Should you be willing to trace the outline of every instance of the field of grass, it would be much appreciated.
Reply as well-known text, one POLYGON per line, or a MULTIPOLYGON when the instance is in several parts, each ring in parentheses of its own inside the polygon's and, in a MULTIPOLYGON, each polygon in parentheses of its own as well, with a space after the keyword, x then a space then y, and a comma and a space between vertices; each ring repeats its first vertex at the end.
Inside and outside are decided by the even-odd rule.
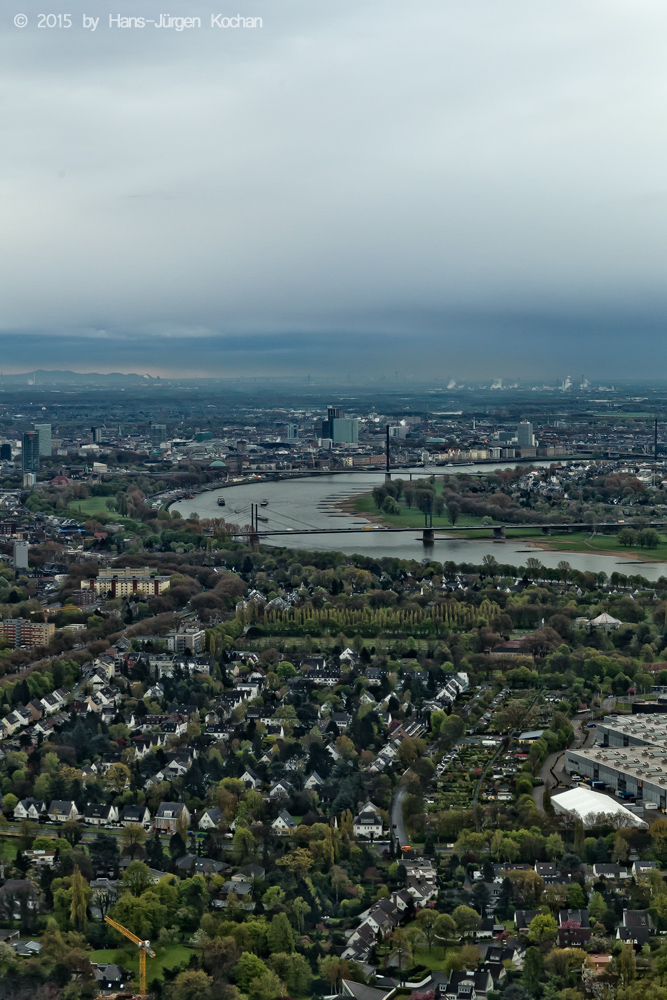
MULTIPOLYGON (((619 553, 621 558, 651 562, 667 562, 667 536, 660 534, 660 544, 654 549, 621 546, 616 535, 599 534, 592 537, 588 531, 557 534, 543 536, 541 530, 527 526, 506 527, 506 538, 540 539, 534 555, 539 558, 539 547, 556 552, 590 553, 595 551, 607 555, 619 553)), ((353 512, 369 516, 377 523, 391 527, 424 527, 424 515, 418 509, 402 506, 400 515, 388 515, 376 507, 371 493, 364 493, 352 499, 353 512)), ((482 525, 482 518, 462 513, 457 520, 456 528, 482 525)), ((452 526, 446 513, 441 516, 433 515, 433 527, 446 530, 452 526)), ((456 537, 479 539, 486 537, 486 532, 473 531, 468 533, 457 531, 456 537)), ((633 573, 632 566, 628 566, 627 573, 633 573)), ((489 525, 488 530, 491 536, 493 525, 489 525)), ((554 533, 559 530, 554 526, 554 533)))
MULTIPOLYGON (((606 555, 618 553, 629 560, 654 561, 660 562, 667 561, 667 539, 664 534, 660 534, 660 544, 654 549, 620 546, 617 535, 606 535, 600 534, 592 537, 586 532, 574 532, 569 534, 547 536, 540 539, 540 544, 551 551, 574 552, 589 553, 593 550, 606 555)), ((627 569, 628 573, 642 571, 633 569, 631 565, 627 569)))
POLYGON ((84 514, 91 515, 99 513, 113 514, 106 505, 107 497, 99 496, 94 496, 83 500, 75 500, 71 501, 68 511, 84 514))
POLYGON ((444 946, 434 944, 430 952, 426 946, 415 950, 413 964, 416 966, 423 966, 432 971, 439 971, 443 969, 446 950, 444 946))
MULTIPOLYGON (((147 958, 147 980, 149 984, 154 978, 162 978, 162 969, 170 969, 187 965, 193 952, 188 946, 181 944, 170 944, 163 948, 153 944, 156 955, 155 959, 147 958)), ((90 962, 119 964, 137 974, 139 969, 138 954, 136 948, 131 951, 122 948, 97 950, 90 953, 90 962)))
MULTIPOLYGON (((394 527, 407 527, 424 528, 424 514, 415 507, 411 508, 402 506, 400 515, 389 515, 379 510, 375 505, 371 493, 364 493, 354 498, 352 502, 354 512, 366 515, 370 515, 380 523, 394 527)), ((459 514, 456 527, 482 525, 482 519, 473 515, 459 514)), ((433 527, 445 528, 451 528, 451 523, 446 513, 440 516, 433 514, 433 527)), ((437 483, 436 487, 439 493, 442 485, 437 483)))

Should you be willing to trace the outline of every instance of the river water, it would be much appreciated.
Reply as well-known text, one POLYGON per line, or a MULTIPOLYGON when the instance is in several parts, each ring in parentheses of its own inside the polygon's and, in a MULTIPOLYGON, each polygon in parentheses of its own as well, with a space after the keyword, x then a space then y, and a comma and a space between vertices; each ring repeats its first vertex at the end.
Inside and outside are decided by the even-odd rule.
MULTIPOLYGON (((493 555, 498 562, 520 566, 532 555, 549 567, 555 567, 564 559, 576 570, 595 572, 638 574, 652 581, 667 573, 667 564, 655 562, 637 563, 614 556, 593 554, 550 552, 529 546, 525 540, 494 541, 488 538, 477 540, 437 536, 432 546, 424 546, 419 531, 400 533, 372 530, 350 535, 303 535, 298 529, 311 528, 360 527, 367 523, 363 516, 346 514, 336 509, 335 504, 346 497, 365 492, 384 482, 384 471, 354 473, 319 474, 312 477, 245 484, 199 494, 195 498, 174 503, 171 507, 184 515, 194 512, 203 517, 224 517, 229 523, 245 525, 250 523, 250 504, 268 500, 268 506, 260 509, 260 516, 268 518, 260 527, 290 530, 293 534, 269 538, 266 543, 307 550, 326 551, 332 550, 378 558, 385 556, 408 559, 481 563, 485 555, 493 555), (226 505, 223 509, 217 505, 217 497, 224 494, 226 505)), ((483 472, 511 467, 510 463, 479 465, 395 470, 393 478, 418 478, 431 475, 483 472)))

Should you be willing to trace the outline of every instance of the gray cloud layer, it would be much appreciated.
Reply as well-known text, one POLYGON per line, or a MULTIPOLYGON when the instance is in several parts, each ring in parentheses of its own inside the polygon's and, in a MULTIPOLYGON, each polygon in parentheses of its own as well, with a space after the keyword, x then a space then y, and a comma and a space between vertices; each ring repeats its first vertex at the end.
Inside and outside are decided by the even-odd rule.
POLYGON ((2 187, 0 336, 6 367, 22 368, 22 350, 38 343, 54 364, 77 343, 85 358, 107 359, 114 369, 137 358, 161 372, 264 366, 330 363, 339 335, 369 366, 380 334, 404 361, 426 349, 465 375, 475 371, 535 373, 554 357, 560 365, 576 350, 605 374, 640 366, 657 346, 665 306, 666 208, 664 109, 667 87, 664 51, 667 11, 659 0, 566 0, 537 4, 531 0, 246 0, 232 7, 229 1, 82 0, 67 4, 75 25, 69 31, 34 27, 43 0, 14 0, 32 23, 18 31, 7 8, 0 33, 2 187), (110 13, 127 15, 192 14, 203 18, 200 31, 120 30, 103 27, 110 13), (262 15, 262 30, 209 29, 210 13, 262 15), (94 35, 79 27, 83 12, 102 17, 94 35))

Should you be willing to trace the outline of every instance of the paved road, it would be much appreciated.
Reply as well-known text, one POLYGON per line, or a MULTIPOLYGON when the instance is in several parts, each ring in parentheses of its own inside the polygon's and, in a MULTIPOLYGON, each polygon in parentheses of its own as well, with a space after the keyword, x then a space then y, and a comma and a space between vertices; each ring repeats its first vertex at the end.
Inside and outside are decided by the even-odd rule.
MULTIPOLYGON (((539 774, 544 784, 539 786, 535 786, 533 790, 533 796, 539 809, 543 809, 543 799, 545 784, 553 785, 556 780, 568 780, 562 770, 564 762, 564 750, 559 750, 549 755, 540 769, 539 774)), ((581 717, 570 720, 574 731, 574 738, 570 748, 576 749, 586 746, 591 746, 595 739, 596 730, 584 728, 590 720, 590 715, 581 717)))
POLYGON ((407 837, 404 825, 402 807, 407 794, 407 790, 398 786, 392 799, 390 810, 390 819, 392 826, 392 835, 398 839, 400 847, 409 846, 409 841, 407 837))
MULTIPOLYGON (((472 808, 475 809, 477 807, 479 794, 483 780, 490 769, 500 754, 506 749, 501 741, 488 763, 482 768, 482 772, 475 786, 472 801, 472 808)), ((477 826, 479 831, 479 821, 477 821, 477 826)))

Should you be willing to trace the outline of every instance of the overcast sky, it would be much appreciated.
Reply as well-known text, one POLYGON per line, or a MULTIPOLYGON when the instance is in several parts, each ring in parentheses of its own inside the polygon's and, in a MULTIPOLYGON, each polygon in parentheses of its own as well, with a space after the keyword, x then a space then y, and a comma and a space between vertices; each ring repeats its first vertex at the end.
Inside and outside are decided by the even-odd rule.
POLYGON ((7 372, 46 367, 180 374, 394 373, 439 379, 518 375, 524 377, 654 375, 665 358, 667 227, 667 61, 665 0, 282 0, 84 0, 6 0, 0 30, 0 182, 0 366, 7 372), (200 16, 202 28, 187 30, 108 28, 108 14, 156 18, 161 14, 200 16), (210 28, 211 13, 262 17, 262 29, 210 28), (37 16, 45 10, 72 14, 72 29, 37 28, 37 16), (83 13, 101 18, 95 33, 80 27, 83 13), (15 13, 27 14, 28 27, 13 27, 15 13))

